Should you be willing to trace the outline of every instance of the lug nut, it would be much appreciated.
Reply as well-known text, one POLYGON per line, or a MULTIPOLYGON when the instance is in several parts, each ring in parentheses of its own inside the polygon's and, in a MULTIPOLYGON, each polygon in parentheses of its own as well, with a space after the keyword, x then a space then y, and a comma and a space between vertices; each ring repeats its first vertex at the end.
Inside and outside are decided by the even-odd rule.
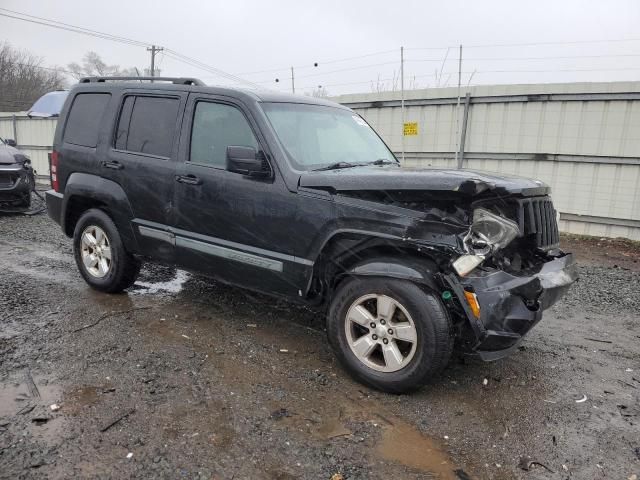
POLYGON ((384 324, 386 323, 384 319, 381 319, 380 322, 382 325, 386 325, 384 324))
POLYGON ((388 344, 388 339, 384 338, 383 341, 384 344, 388 344))
POLYGON ((373 322, 371 322, 370 325, 371 328, 376 328, 376 324, 373 322))
POLYGON ((393 334, 393 330, 392 329, 388 329, 388 332, 391 336, 393 334))
POLYGON ((378 338, 379 337, 375 334, 373 334, 372 337, 373 340, 377 340, 378 338))

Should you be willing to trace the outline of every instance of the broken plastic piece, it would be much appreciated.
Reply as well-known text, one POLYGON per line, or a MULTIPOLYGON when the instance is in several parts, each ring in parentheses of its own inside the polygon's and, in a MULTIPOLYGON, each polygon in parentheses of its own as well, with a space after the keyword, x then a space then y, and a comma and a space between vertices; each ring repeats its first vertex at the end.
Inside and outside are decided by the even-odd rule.
POLYGON ((459 276, 464 277, 473 270, 484 261, 484 257, 479 255, 463 255, 454 261, 452 265, 455 270, 459 276))

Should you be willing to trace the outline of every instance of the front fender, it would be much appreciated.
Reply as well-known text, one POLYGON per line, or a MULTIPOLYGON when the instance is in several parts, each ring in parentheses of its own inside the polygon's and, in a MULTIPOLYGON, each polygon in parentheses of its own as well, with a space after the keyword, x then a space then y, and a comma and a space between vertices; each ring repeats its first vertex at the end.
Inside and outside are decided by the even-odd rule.
POLYGON ((73 236, 73 219, 77 220, 78 212, 74 211, 75 205, 81 204, 98 205, 103 205, 105 209, 116 225, 127 251, 134 252, 138 251, 137 241, 132 226, 133 212, 126 194, 121 186, 115 182, 95 175, 75 172, 69 176, 65 187, 62 205, 62 214, 61 223, 64 227, 65 233, 69 236, 73 236))
POLYGON ((436 292, 440 290, 435 279, 435 275, 438 271, 435 263, 427 259, 416 258, 388 257, 379 257, 366 260, 355 265, 346 272, 348 276, 359 276, 361 277, 372 276, 393 278, 407 280, 427 286, 431 289, 436 292))

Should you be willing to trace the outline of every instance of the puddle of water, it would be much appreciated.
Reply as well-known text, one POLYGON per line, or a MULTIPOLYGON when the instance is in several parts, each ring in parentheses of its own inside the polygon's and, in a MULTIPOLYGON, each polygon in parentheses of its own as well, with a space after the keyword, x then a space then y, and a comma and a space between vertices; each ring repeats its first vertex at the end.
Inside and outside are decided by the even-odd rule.
POLYGON ((312 435, 325 441, 334 438, 352 435, 354 433, 345 425, 350 422, 376 424, 380 426, 381 433, 380 439, 372 449, 371 457, 402 465, 429 475, 440 480, 458 480, 455 471, 457 467, 446 451, 441 448, 435 440, 424 435, 413 426, 383 409, 377 404, 368 400, 358 400, 347 397, 330 403, 313 404, 313 411, 316 417, 311 426, 306 414, 293 414, 280 420, 283 425, 296 430, 304 430, 305 426, 312 435))
POLYGON ((156 294, 162 292, 175 294, 180 292, 183 288, 184 284, 191 276, 187 271, 177 270, 174 278, 165 282, 147 282, 139 281, 135 283, 135 288, 129 293, 140 294, 156 294))
POLYGON ((351 430, 347 429, 342 423, 339 418, 331 418, 321 424, 317 431, 318 435, 325 439, 330 439, 338 437, 350 435, 352 434, 351 430))
POLYGON ((431 439, 421 434, 418 430, 403 422, 393 419, 393 425, 389 425, 384 428, 381 440, 376 447, 376 452, 384 459, 402 464, 411 468, 431 473, 441 480, 456 480, 455 467, 447 454, 431 439))
POLYGON ((99 401, 100 392, 105 391, 107 387, 103 386, 83 386, 85 387, 78 388, 65 395, 64 406, 64 410, 66 414, 75 415, 79 415, 85 407, 92 405, 99 401))
MULTIPOLYGON (((287 408, 292 414, 276 420, 285 428, 305 432, 322 441, 352 435, 351 423, 379 424, 380 441, 367 452, 374 458, 405 466, 443 480, 458 480, 454 471, 457 467, 443 448, 434 440, 421 434, 419 430, 384 409, 378 403, 362 398, 358 399, 346 395, 331 399, 330 403, 324 399, 310 400, 303 403, 289 400, 287 408)), ((285 380, 278 372, 272 377, 270 372, 255 368, 251 361, 243 362, 236 355, 236 350, 231 347, 225 348, 219 355, 209 339, 226 340, 225 328, 217 337, 212 332, 225 321, 208 318, 197 321, 203 316, 202 307, 182 307, 179 318, 193 329, 197 325, 197 334, 191 331, 187 332, 191 337, 190 347, 209 355, 202 366, 201 375, 211 375, 225 385, 233 386, 233 392, 251 392, 251 386, 258 382, 269 382, 276 383, 287 390, 303 394, 299 385, 285 380)), ((234 429, 225 416, 211 415, 209 409, 191 405, 185 412, 172 408, 160 416, 166 418, 165 435, 179 437, 199 431, 215 446, 226 446, 233 442, 234 429)), ((298 352, 313 351, 317 348, 310 338, 301 341, 299 333, 288 338, 276 337, 271 328, 257 328, 248 330, 258 345, 287 345, 286 340, 296 341, 295 348, 298 352)), ((172 322, 156 321, 146 325, 155 334, 149 337, 155 341, 186 342, 181 333, 182 329, 172 322)), ((299 354, 296 360, 311 370, 319 366, 317 356, 299 354)), ((270 408, 275 411, 282 407, 282 402, 270 402, 270 408)), ((174 311, 170 306, 166 311, 167 318, 171 318, 174 311)))
POLYGON ((0 417, 8 417, 16 414, 22 409, 30 405, 42 405, 47 407, 53 403, 58 403, 61 399, 61 389, 54 385, 43 385, 34 378, 40 397, 32 396, 26 383, 17 381, 0 384, 0 417))

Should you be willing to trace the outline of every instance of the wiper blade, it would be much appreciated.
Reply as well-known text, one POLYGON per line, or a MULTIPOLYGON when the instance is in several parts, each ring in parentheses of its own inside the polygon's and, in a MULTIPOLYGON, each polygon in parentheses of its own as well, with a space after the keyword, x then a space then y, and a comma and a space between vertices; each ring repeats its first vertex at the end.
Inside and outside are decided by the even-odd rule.
POLYGON ((382 165, 393 164, 398 163, 393 161, 385 159, 378 159, 376 160, 367 164, 372 165, 382 165))
POLYGON ((364 165, 361 163, 354 163, 346 162, 340 161, 342 162, 337 162, 326 166, 315 169, 312 171, 321 171, 348 168, 360 166, 364 165))

